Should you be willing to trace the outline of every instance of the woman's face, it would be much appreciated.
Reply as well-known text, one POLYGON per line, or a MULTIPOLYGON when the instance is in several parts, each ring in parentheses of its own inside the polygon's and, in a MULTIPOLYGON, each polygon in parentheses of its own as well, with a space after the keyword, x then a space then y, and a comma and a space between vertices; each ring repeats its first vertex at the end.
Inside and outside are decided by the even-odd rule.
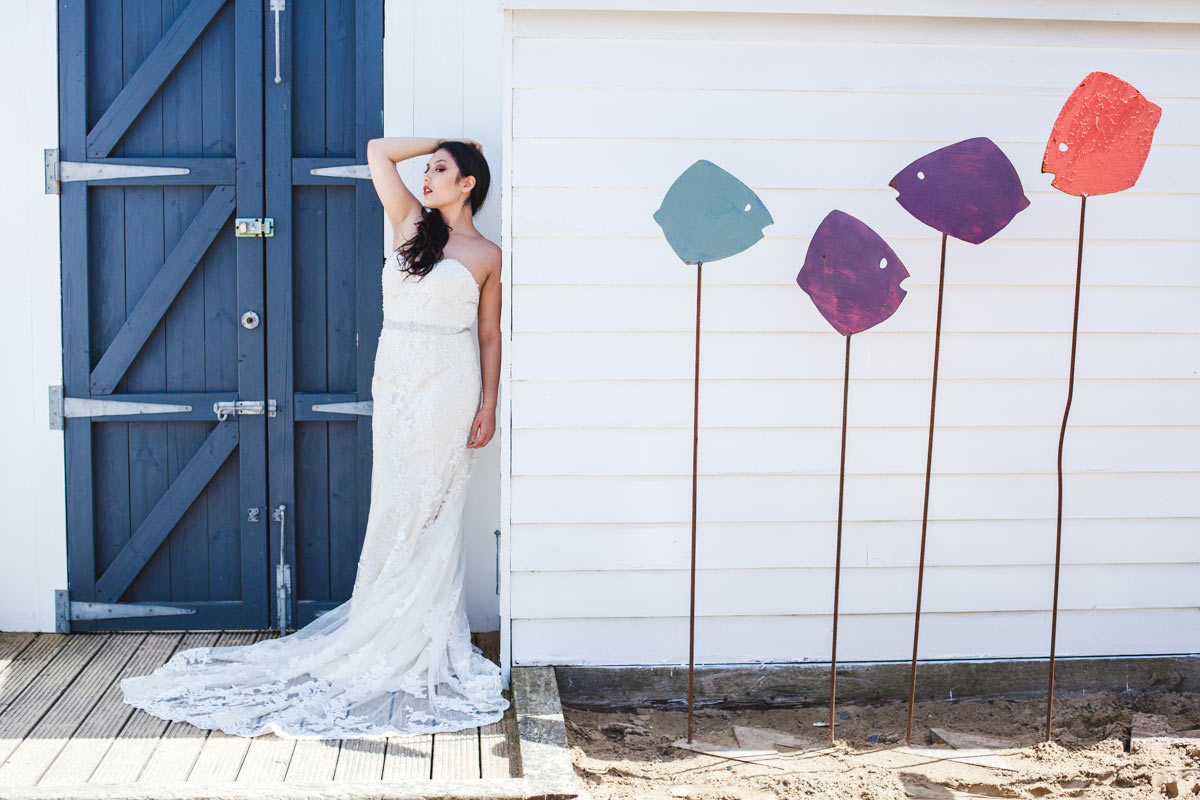
POLYGON ((440 208, 460 205, 469 195, 473 181, 456 181, 460 173, 455 162, 443 148, 432 153, 426 166, 423 179, 423 204, 428 208, 440 208))

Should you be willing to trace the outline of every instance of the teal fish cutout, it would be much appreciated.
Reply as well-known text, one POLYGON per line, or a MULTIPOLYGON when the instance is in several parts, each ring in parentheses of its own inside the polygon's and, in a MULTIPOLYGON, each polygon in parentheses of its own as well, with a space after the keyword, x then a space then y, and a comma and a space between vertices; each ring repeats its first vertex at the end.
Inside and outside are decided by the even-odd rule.
POLYGON ((660 207, 653 215, 673 250, 683 262, 688 264, 705 263, 728 257, 744 251, 763 237, 762 229, 774 222, 771 215, 756 194, 736 177, 711 162, 701 159, 690 166, 677 178, 668 190, 660 207))

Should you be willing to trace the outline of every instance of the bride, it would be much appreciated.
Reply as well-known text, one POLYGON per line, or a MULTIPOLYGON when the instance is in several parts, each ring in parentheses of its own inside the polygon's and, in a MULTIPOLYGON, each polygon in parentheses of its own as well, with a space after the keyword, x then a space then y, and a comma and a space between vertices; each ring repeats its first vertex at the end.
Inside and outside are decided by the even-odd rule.
POLYGON ((460 730, 498 721, 508 706, 500 670, 471 641, 464 601, 463 509, 468 475, 476 452, 494 437, 500 357, 500 249, 474 229, 473 218, 487 195, 491 176, 478 142, 388 136, 368 142, 367 154, 372 180, 392 227, 394 247, 382 266, 383 320, 373 374, 372 466, 369 517, 351 598, 291 634, 242 646, 202 647, 181 651, 151 674, 123 679, 124 701, 158 717, 243 736, 272 732, 286 738, 359 738, 460 730), (428 153, 421 201, 401 181, 394 163, 428 153), (478 319, 479 362, 469 330, 478 319))

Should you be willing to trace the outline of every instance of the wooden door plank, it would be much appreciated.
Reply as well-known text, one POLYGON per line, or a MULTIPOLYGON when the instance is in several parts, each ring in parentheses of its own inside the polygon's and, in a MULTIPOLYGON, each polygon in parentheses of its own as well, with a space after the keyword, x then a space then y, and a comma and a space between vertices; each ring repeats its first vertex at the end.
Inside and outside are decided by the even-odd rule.
MULTIPOLYGON (((97 582, 96 595, 101 602, 116 602, 146 565, 178 521, 203 490, 237 445, 239 438, 239 418, 235 417, 217 425, 194 456, 162 495, 97 582)), ((138 426, 130 426, 132 431, 150 423, 142 423, 138 426)))
POLYGON ((32 786, 37 783, 120 671, 127 663, 144 637, 144 634, 101 634, 100 638, 104 640, 100 650, 62 693, 0 767, 0 785, 32 786))
POLYGON ((107 639, 107 635, 77 634, 68 638, 66 645, 59 650, 48 664, 0 716, 0 764, 7 760, 37 723, 63 692, 74 678, 82 671, 107 639))
MULTIPOLYGON (((357 230, 353 263, 356 273, 356 338, 359 343, 354 350, 357 360, 356 393, 363 398, 370 397, 379 333, 382 327, 382 285, 378 278, 382 215, 378 198, 370 181, 355 181, 354 224, 357 230)), ((370 139, 383 136, 383 116, 378 110, 384 107, 384 49, 381 45, 384 35, 383 1, 374 0, 357 5, 358 15, 355 21, 357 40, 353 61, 355 68, 355 163, 366 163, 366 144, 370 139)), ((365 530, 371 495, 372 445, 372 417, 358 414, 355 421, 358 438, 357 492, 359 530, 365 530)), ((352 561, 349 566, 352 575, 357 561, 352 561)))
MULTIPOLYGON (((115 740, 104 755, 88 783, 108 784, 131 783, 141 774, 157 748, 164 731, 174 724, 153 716, 140 709, 135 709, 115 740)), ((175 653, 215 644, 218 634, 214 632, 198 632, 183 636, 175 653)))
POLYGON ((437 733, 433 734, 433 760, 432 779, 465 779, 480 778, 479 728, 475 727, 458 731, 437 733))
POLYGON ((385 737, 375 738, 353 739, 342 740, 334 775, 334 781, 376 781, 382 778, 387 741, 385 737))
MULTIPOLYGON (((265 3, 249 0, 235 0, 233 64, 236 90, 234 99, 237 205, 235 213, 241 216, 264 216, 271 208, 264 204, 264 57, 265 3)), ((267 492, 267 415, 239 415, 238 477, 241 568, 242 627, 260 629, 268 625, 270 567, 266 540, 273 531, 268 502, 290 502, 290 497, 267 492), (251 523, 243 509, 262 507, 265 519, 251 523)), ((244 399, 267 399, 266 380, 265 325, 250 329, 237 324, 236 370, 238 395, 244 399)), ((242 238, 235 247, 237 312, 242 308, 260 307, 265 298, 264 242, 242 238)), ((293 41, 287 30, 295 14, 278 14, 285 41, 293 41)), ((294 48, 285 48, 287 75, 292 75, 290 64, 294 48)), ((289 94, 294 89, 291 78, 276 89, 289 94)), ((289 523, 296 518, 288 513, 289 523)))
POLYGON ((96 395, 110 394, 116 387, 128 368, 166 314, 178 294, 217 236, 221 233, 234 208, 235 195, 233 186, 216 186, 141 295, 91 373, 91 392, 96 395))
MULTIPOLYGON (((380 214, 361 205, 359 196, 363 191, 375 194, 368 181, 354 181, 352 190, 328 188, 324 193, 326 218, 331 224, 324 225, 327 251, 321 267, 326 277, 324 344, 327 355, 326 382, 327 391, 355 391, 358 383, 359 332, 356 307, 364 274, 367 282, 377 282, 376 271, 379 262, 380 214), (350 267, 342 271, 335 254, 355 254, 350 267), (364 269, 357 259, 375 260, 375 266, 364 269)), ((382 51, 368 26, 374 9, 374 22, 382 13, 375 3, 327 4, 324 25, 324 145, 328 154, 365 154, 366 139, 359 139, 364 120, 379 120, 380 96, 368 91, 364 98, 357 75, 361 62, 382 51), (341 86, 356 86, 355 92, 329 90, 341 86)), ((359 501, 363 494, 359 487, 369 473, 360 471, 358 463, 364 449, 370 450, 370 439, 360 438, 366 429, 358 426, 358 415, 342 416, 346 420, 324 424, 328 439, 326 490, 329 496, 327 569, 330 577, 329 600, 344 602, 352 593, 365 530, 366 515, 360 515, 359 501)), ((299 124, 312 125, 316 121, 300 118, 299 124)), ((292 113, 302 113, 296 105, 292 113)))
MULTIPOLYGON (((259 572, 261 565, 251 562, 243 565, 241 551, 243 544, 239 536, 228 536, 226 531, 239 531, 246 514, 239 501, 239 464, 231 460, 214 476, 205 489, 207 504, 207 532, 199 543, 207 552, 209 596, 242 599, 242 613, 239 627, 262 628, 267 622, 265 613, 257 622, 247 610, 265 602, 265 588, 254 598, 242 592, 243 571, 259 572)), ((201 373, 205 386, 237 391, 237 326, 229 319, 237 312, 236 253, 246 240, 226 235, 217 237, 208 250, 200 278, 203 283, 203 353, 201 373)), ((234 140, 238 120, 236 114, 208 113, 207 109, 222 108, 232 95, 236 103, 244 92, 257 95, 258 88, 248 89, 245 83, 261 84, 261 66, 251 79, 235 74, 229 82, 229 58, 202 58, 201 103, 205 110, 199 122, 203 151, 211 157, 235 153, 234 140)), ((254 20, 262 3, 251 6, 247 18, 241 16, 245 9, 234 5, 235 24, 210 25, 203 38, 204 52, 234 53, 242 21, 247 28, 260 23, 254 20)), ((226 183, 233 183, 237 175, 232 170, 226 183)), ((265 529, 256 535, 261 539, 268 533, 265 529)), ((241 161, 245 154, 238 152, 236 161, 241 161)), ((270 516, 264 507, 262 517, 270 516)))
POLYGON ((163 83, 192 47, 201 34, 224 4, 224 0, 193 0, 176 18, 87 135, 87 156, 92 157, 107 157, 135 120, 161 87, 163 83))
POLYGON ((409 736, 388 736, 384 763, 383 780, 388 781, 409 778, 431 778, 432 768, 433 734, 422 734, 409 736))
POLYGON ((3 675, 3 681, 0 685, 0 720, 8 707, 39 674, 66 643, 68 639, 66 635, 54 633, 38 634, 31 644, 15 656, 3 675))
POLYGON ((137 650, 49 767, 37 784, 42 786, 86 783, 121 729, 135 709, 125 702, 120 683, 124 677, 146 674, 166 661, 183 637, 181 633, 151 633, 144 638, 137 650))
MULTIPOLYGON (((114 576, 112 566, 130 566, 130 544, 137 548, 136 569, 128 575, 129 580, 111 595, 104 595, 105 577, 97 578, 96 600, 117 603, 128 587, 128 601, 171 599, 169 551, 141 538, 154 529, 174 527, 179 518, 167 520, 161 516, 168 508, 177 507, 181 516, 201 489, 181 498, 182 484, 173 492, 168 472, 168 424, 150 416, 121 426, 127 438, 127 453, 117 455, 128 462, 127 473, 111 484, 98 466, 92 469, 98 492, 98 518, 108 518, 108 506, 124 506, 102 535, 97 535, 97 570, 106 565, 110 581, 114 576)), ((123 198, 123 216, 112 221, 112 234, 122 236, 121 258, 108 261, 114 272, 112 289, 98 283, 93 292, 93 301, 110 303, 103 338, 93 337, 91 346, 98 355, 110 335, 115 335, 142 294, 150 286, 166 254, 166 186, 146 184, 118 189, 123 198), (111 299, 97 296, 111 294, 111 299)), ((168 26, 169 5, 147 4, 134 13, 118 14, 121 46, 99 47, 119 54, 121 84, 125 89, 148 59, 168 26)), ((124 376, 120 389, 129 392, 162 392, 167 371, 166 325, 158 326, 124 376)), ((137 117, 116 146, 117 154, 163 156, 176 144, 165 140, 161 94, 154 97, 146 114, 137 117)), ((121 624, 116 619, 96 627, 121 624)), ((96 65, 89 61, 89 78, 96 65)))
POLYGON ((480 744, 481 778, 500 778, 519 777, 519 771, 515 709, 510 705, 502 720, 480 727, 480 744))
POLYGON ((332 781, 342 740, 301 739, 297 743, 285 778, 286 782, 332 781))
MULTIPOLYGON (((91 264, 94 230, 89 218, 89 183, 71 180, 60 184, 60 237, 62 257, 62 326, 64 395, 85 397, 90 378, 89 344, 94 322, 90 299, 92 282, 91 264)), ((89 15, 89 7, 83 4, 64 4, 58 7, 59 99, 59 142, 62 160, 85 161, 89 96, 103 96, 105 88, 100 74, 91 74, 93 64, 100 60, 86 41, 104 41, 103 32, 89 31, 89 17, 110 18, 116 15, 89 15)), ((89 417, 64 419, 64 464, 66 495, 67 566, 71 600, 93 601, 95 551, 93 479, 93 431, 89 417)))
MULTIPOLYGON (((215 729, 210 731, 190 773, 187 777, 187 782, 226 782, 235 780, 245 757, 251 738, 226 733, 220 730, 215 729)), ((235 646, 252 644, 262 638, 259 632, 249 631, 245 632, 225 632, 218 641, 218 646, 235 646)))

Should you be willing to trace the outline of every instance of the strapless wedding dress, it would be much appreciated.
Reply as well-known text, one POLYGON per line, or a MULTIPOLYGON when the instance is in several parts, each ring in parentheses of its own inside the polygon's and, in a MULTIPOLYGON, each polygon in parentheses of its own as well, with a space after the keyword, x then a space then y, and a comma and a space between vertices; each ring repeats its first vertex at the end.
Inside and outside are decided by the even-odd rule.
POLYGON ((386 258, 382 275, 383 319, 373 377, 372 468, 369 518, 351 597, 292 634, 243 646, 203 647, 181 651, 151 674, 122 680, 124 701, 158 717, 248 737, 271 731, 285 738, 357 738, 458 730, 498 721, 508 706, 500 670, 471 643, 463 590, 465 568, 462 533, 465 490, 476 450, 465 447, 481 398, 481 376, 471 332, 479 301, 479 288, 471 272, 457 259, 443 259, 423 279, 408 274, 397 251, 386 258))

